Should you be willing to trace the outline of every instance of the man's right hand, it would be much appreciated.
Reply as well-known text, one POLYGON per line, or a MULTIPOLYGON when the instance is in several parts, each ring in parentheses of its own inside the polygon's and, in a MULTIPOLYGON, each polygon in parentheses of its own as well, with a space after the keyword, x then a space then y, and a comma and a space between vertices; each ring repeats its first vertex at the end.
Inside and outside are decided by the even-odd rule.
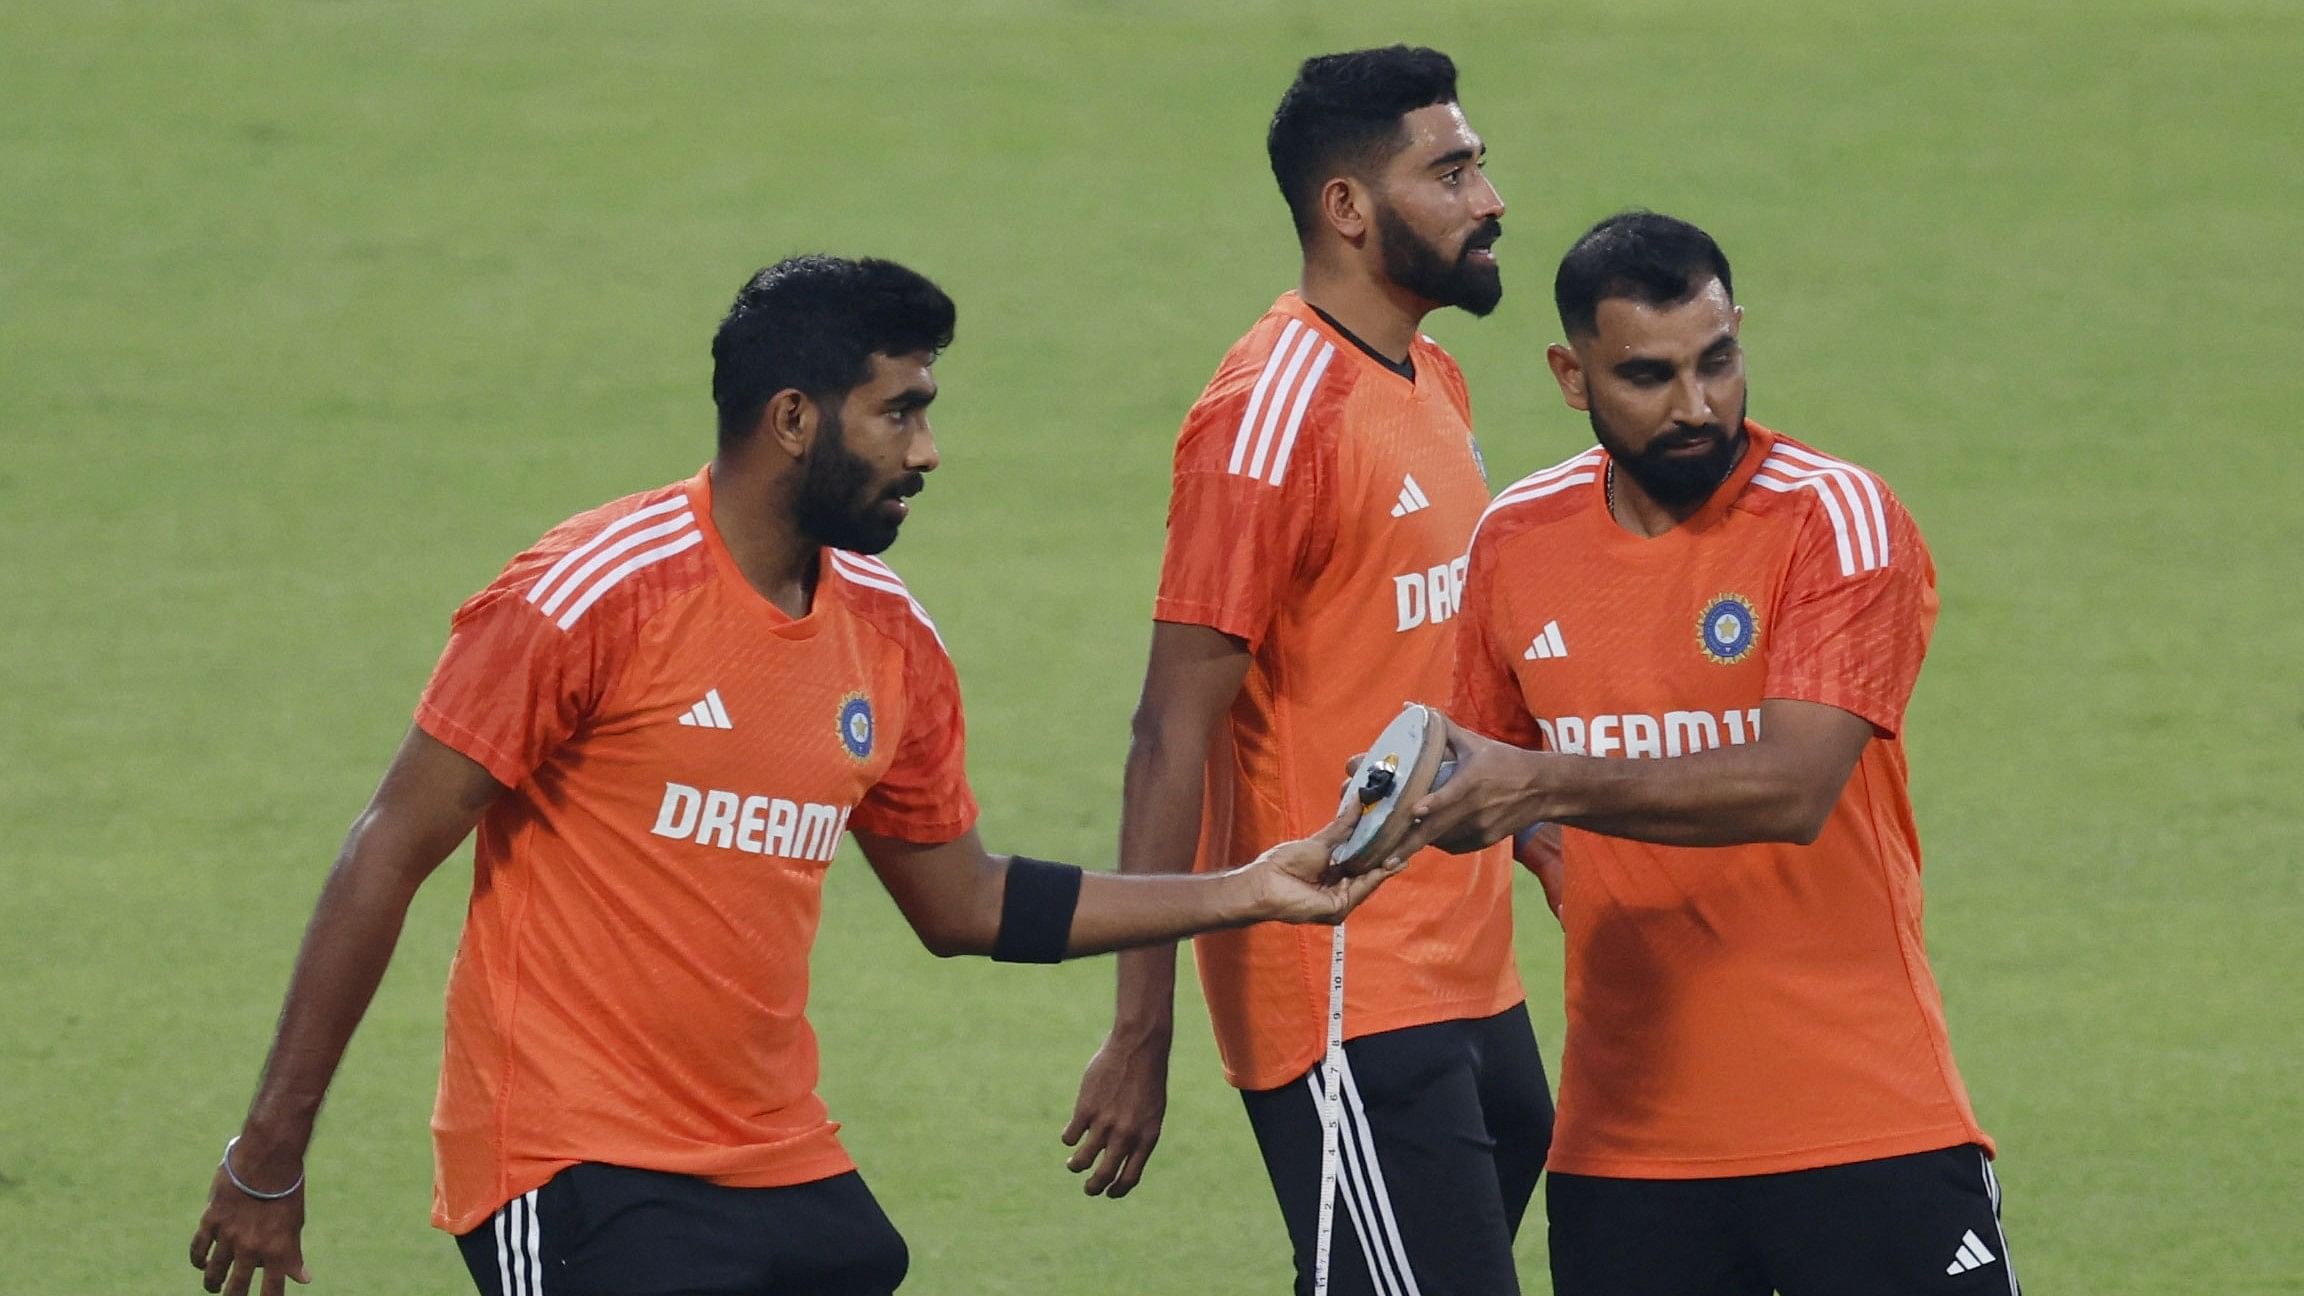
MULTIPOLYGON (((302 942, 258 1087, 231 1157, 231 1168, 256 1191, 279 1191, 296 1182, 322 1097, 388 965, 416 890, 465 837, 504 788, 478 763, 412 725, 366 809, 355 821, 321 892, 302 942)), ((282 1296, 286 1280, 311 1281, 300 1251, 306 1204, 301 1189, 279 1199, 260 1199, 240 1190, 220 1163, 190 1248, 191 1265, 203 1271, 206 1290, 245 1296, 256 1273, 263 1273, 262 1296, 282 1296)))
POLYGON ((1137 1185, 1162 1132, 1170 1042, 1165 1032, 1150 1036, 1127 1036, 1115 1028, 1085 1070, 1072 1119, 1062 1135, 1064 1144, 1075 1149, 1066 1166, 1074 1173, 1089 1172, 1083 1188, 1087 1194, 1121 1198, 1137 1185))
POLYGON ((212 1180, 209 1202, 190 1245, 191 1266, 203 1270, 203 1284, 207 1292, 246 1296, 256 1273, 263 1273, 261 1296, 282 1296, 288 1278, 305 1285, 312 1280, 301 1255, 301 1234, 306 1210, 303 1190, 277 1200, 259 1200, 238 1190, 220 1165, 212 1180))

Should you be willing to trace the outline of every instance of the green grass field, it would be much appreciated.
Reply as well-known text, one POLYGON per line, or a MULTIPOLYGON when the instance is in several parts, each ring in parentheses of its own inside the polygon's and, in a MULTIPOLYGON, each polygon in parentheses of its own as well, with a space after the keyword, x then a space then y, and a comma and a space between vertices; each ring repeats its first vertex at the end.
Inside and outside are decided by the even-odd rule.
MULTIPOLYGON (((2297 301, 2304 298, 2304 12, 2284 0, 1527 5, 973 0, 931 5, 0 1, 0 1223, 9 1292, 196 1292, 183 1254, 218 1146, 238 1121, 319 876, 400 732, 456 602, 541 529, 578 508, 691 471, 710 451, 706 339, 749 269, 805 248, 895 255, 937 275, 962 305, 937 414, 946 463, 892 558, 940 621, 966 682, 987 840, 1042 855, 1108 860, 1177 421, 1224 347, 1293 276, 1294 248, 1262 160, 1262 122, 1303 54, 1404 38, 1453 50, 1509 212, 1503 309, 1429 325, 1466 365, 1499 485, 1586 442, 1542 372, 1553 259, 1591 219, 1633 203, 1698 219, 1736 258, 1759 418, 1883 471, 1928 531, 1945 609, 1910 724, 1937 968, 1977 1108, 2001 1141, 2014 1255, 2034 1292, 2304 1292, 2298 1082, 2304 906, 2304 575, 2297 301)), ((1080 1198, 1056 1139, 1108 1011, 1109 963, 1045 971, 930 960, 852 856, 835 870, 816 968, 827 1099, 915 1255, 910 1293, 1280 1292, 1286 1279, 1277 1213, 1188 988, 1167 1135, 1143 1189, 1119 1204, 1080 1198)), ((468 874, 460 856, 421 897, 397 964, 338 1081, 310 1164, 314 1290, 343 1295, 468 1291, 451 1245, 425 1227, 440 994, 468 874)), ((1558 936, 1529 887, 1519 952, 1548 1055, 1558 1058, 1558 936)), ((1540 1218, 1520 1242, 1528 1289, 1544 1292, 1540 1218)))

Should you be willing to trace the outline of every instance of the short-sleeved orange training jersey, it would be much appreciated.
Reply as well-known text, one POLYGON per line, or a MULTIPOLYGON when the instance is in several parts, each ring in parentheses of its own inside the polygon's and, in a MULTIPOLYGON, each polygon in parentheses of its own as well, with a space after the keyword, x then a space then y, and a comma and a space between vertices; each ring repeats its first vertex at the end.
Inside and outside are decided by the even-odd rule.
POLYGON ((445 1056, 435 1116, 437 1226, 459 1233, 575 1161, 609 1162, 761 1187, 813 1181, 853 1168, 817 1095, 818 1047, 804 1014, 823 875, 847 827, 928 843, 953 839, 972 825, 976 809, 963 772, 963 726, 953 669, 924 613, 879 559, 824 549, 810 614, 790 619, 745 582, 712 524, 710 474, 606 505, 555 528, 456 613, 451 638, 417 711, 418 724, 508 787, 479 824, 473 897, 448 988, 445 1056))
POLYGON ((1469 726, 1522 745, 1609 758, 1667 758, 1756 740, 1766 698, 1826 703, 1870 721, 1876 732, 1815 843, 1678 849, 1568 829, 1563 874, 1567 1010, 1558 1116, 1548 1167, 1565 1173, 1634 1178, 1693 1178, 1779 1172, 1986 1142, 1952 1059, 1939 995, 1922 946, 1920 858, 1900 729, 1937 611, 1933 566, 1912 519, 1875 475, 1749 423, 1750 443, 1736 470, 1698 514, 1659 538, 1636 538, 1612 520, 1604 499, 1605 454, 1596 448, 1500 492, 1471 547, 1454 714, 1469 726))
MULTIPOLYGON (((1334 816, 1348 758, 1364 750, 1410 699, 1438 704, 1448 696, 1450 641, 1468 537, 1487 499, 1461 373, 1439 345, 1420 335, 1411 348, 1412 379, 1390 369, 1290 292, 1231 350, 1186 419, 1179 440, 1156 619, 1209 626, 1247 642, 1253 663, 1210 764, 1199 867, 1231 867, 1334 816)), ((1510 858, 1501 847, 1465 857, 1425 851, 1350 918, 1345 1034, 1353 1036, 1504 1011, 1523 998, 1511 955, 1510 858)), ((1294 1081, 1324 1049, 1329 931, 1268 924, 1196 938, 1197 960, 1228 1079, 1239 1088, 1268 1089, 1294 1081)))

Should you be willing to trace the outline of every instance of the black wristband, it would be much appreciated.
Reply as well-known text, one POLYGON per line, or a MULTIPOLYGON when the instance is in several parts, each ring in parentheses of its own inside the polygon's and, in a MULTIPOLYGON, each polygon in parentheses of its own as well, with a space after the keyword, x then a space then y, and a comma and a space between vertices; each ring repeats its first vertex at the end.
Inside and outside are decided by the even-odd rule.
POLYGON ((1069 943, 1071 925, 1082 883, 1083 871, 1077 866, 1020 856, 1011 857, 1005 880, 1001 920, 992 955, 994 961, 1018 963, 1055 963, 1063 960, 1069 943))

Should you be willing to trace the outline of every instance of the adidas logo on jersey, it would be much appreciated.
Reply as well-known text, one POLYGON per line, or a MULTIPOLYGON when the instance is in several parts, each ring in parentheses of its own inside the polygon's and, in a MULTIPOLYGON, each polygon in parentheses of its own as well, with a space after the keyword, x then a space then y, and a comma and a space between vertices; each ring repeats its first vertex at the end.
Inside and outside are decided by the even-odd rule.
POLYGON ((1537 634, 1524 654, 1524 660, 1538 660, 1563 658, 1568 655, 1558 622, 1553 620, 1547 622, 1542 631, 1537 634))
POLYGON ((1430 507, 1430 501, 1411 474, 1405 474, 1397 503, 1390 512, 1390 517, 1399 518, 1430 507))
POLYGON ((709 690, 703 699, 697 702, 679 718, 679 724, 686 726, 732 730, 733 724, 715 687, 709 690))
POLYGON ((1994 1262, 1997 1258, 1973 1230, 1967 1230, 1952 1262, 1946 1267, 1945 1274, 1956 1276, 1994 1262))

